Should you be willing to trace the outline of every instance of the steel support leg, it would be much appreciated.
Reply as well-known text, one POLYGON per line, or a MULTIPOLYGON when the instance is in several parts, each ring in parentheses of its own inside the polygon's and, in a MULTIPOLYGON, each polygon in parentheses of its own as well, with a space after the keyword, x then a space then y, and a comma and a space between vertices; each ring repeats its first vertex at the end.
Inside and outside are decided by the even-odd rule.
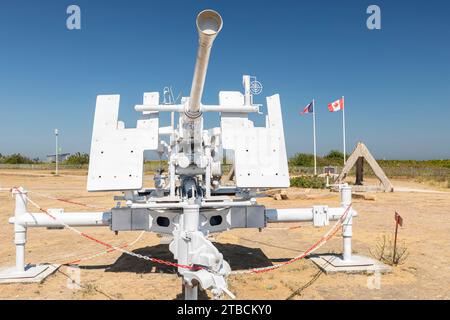
MULTIPOLYGON (((180 224, 182 228, 184 234, 180 244, 179 253, 179 258, 178 260, 180 264, 189 265, 191 263, 188 255, 191 244, 191 240, 189 236, 189 233, 198 231, 199 221, 199 206, 195 204, 191 204, 193 205, 188 205, 183 208, 182 223, 180 224)), ((198 286, 183 281, 185 296, 185 300, 198 300, 198 286)), ((186 270, 178 267, 178 271, 182 274, 186 270)))
POLYGON ((197 285, 193 286, 186 284, 184 284, 185 300, 198 300, 198 287, 197 285))

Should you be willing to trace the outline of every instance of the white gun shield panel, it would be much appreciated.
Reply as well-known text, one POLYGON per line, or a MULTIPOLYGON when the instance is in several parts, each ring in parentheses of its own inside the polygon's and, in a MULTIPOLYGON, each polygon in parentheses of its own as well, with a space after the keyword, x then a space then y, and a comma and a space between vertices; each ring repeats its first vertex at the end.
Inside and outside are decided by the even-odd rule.
MULTIPOLYGON (((221 125, 224 151, 228 154, 230 150, 234 150, 234 155, 235 177, 237 187, 248 188, 280 188, 289 187, 289 177, 282 119, 280 99, 278 94, 267 98, 268 117, 266 123, 266 127, 253 127, 253 122, 248 120, 246 114, 234 114, 222 113, 221 125)), ((220 96, 220 103, 225 100, 223 96, 220 96)))
POLYGON ((158 147, 158 133, 159 121, 157 113, 148 115, 149 119, 138 120, 136 128, 124 129, 124 123, 118 120, 119 105, 120 99, 120 95, 102 95, 97 97, 92 139, 90 157, 87 187, 87 191, 137 190, 142 188, 143 182, 143 163, 145 150, 156 150, 158 147))

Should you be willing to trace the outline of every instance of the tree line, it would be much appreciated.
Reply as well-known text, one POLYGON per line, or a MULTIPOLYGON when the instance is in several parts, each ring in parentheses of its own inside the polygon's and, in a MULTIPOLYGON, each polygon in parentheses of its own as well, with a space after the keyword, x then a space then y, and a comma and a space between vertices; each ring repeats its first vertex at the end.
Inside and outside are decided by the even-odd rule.
MULTIPOLYGON (((322 157, 317 156, 317 167, 330 166, 342 166, 344 159, 344 154, 337 150, 331 150, 328 154, 322 157)), ((310 167, 314 167, 314 155, 305 153, 297 153, 289 159, 289 165, 293 166, 310 167)), ((350 155, 347 155, 347 160, 350 155)))
MULTIPOLYGON (((450 159, 432 160, 382 160, 378 159, 377 161, 381 167, 405 167, 428 168, 450 168, 450 159)), ((332 166, 343 166, 343 153, 339 151, 335 150, 331 150, 328 154, 322 157, 317 156, 317 167, 332 166)), ((289 159, 289 166, 310 167, 314 167, 314 158, 313 154, 301 153, 297 153, 289 159)), ((346 155, 346 159, 348 159, 350 155, 346 155)))
MULTIPOLYGON (((429 167, 450 168, 450 159, 444 159, 442 160, 377 160, 381 166, 398 167, 429 167)), ((324 156, 317 156, 317 167, 330 166, 343 166, 343 153, 337 150, 332 150, 324 156)), ((13 153, 15 154, 5 155, 0 154, 0 164, 35 164, 44 163, 38 158, 30 158, 19 153, 13 153)), ((314 167, 314 158, 313 154, 303 153, 298 153, 289 158, 289 166, 310 167, 314 167)), ((61 164, 74 165, 85 165, 89 163, 89 154, 78 152, 69 157, 67 160, 61 162, 61 164)), ((349 156, 347 155, 347 160, 349 156)))
MULTIPOLYGON (((0 154, 0 164, 35 164, 44 163, 38 158, 33 159, 19 153, 13 153, 15 154, 5 155, 0 154)), ((74 165, 83 165, 89 163, 89 154, 77 152, 64 161, 61 162, 61 164, 74 165)))

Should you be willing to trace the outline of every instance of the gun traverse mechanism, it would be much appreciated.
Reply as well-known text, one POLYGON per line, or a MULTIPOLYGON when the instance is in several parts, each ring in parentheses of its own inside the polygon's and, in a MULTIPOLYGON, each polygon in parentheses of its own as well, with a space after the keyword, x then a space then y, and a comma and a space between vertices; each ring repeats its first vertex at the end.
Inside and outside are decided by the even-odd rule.
POLYGON ((135 110, 143 113, 143 119, 139 120, 136 128, 128 129, 118 119, 119 95, 98 96, 94 123, 88 179, 88 191, 123 191, 127 202, 125 207, 112 209, 111 226, 113 231, 130 230, 146 230, 174 236, 170 249, 180 264, 205 266, 207 270, 195 271, 179 269, 191 294, 187 293, 188 297, 196 296, 193 279, 205 289, 212 288, 217 295, 227 291, 224 278, 231 270, 221 254, 205 236, 211 233, 237 228, 260 228, 266 225, 265 208, 257 204, 252 196, 256 188, 289 187, 289 179, 279 96, 275 95, 267 98, 268 113, 265 127, 255 127, 247 114, 259 112, 260 105, 253 104, 250 89, 250 76, 243 76, 244 92, 223 91, 219 92, 219 105, 202 105, 201 100, 212 46, 223 25, 222 17, 214 10, 204 10, 198 14, 196 22, 199 40, 198 50, 190 96, 182 98, 180 105, 161 104, 158 92, 145 93, 143 104, 135 106, 135 110), (156 173, 155 178, 155 189, 143 190, 143 152, 151 149, 168 157, 169 175, 156 173), (222 165, 226 161, 234 166, 236 186, 229 188, 221 187, 222 165), (204 130, 203 117, 204 112, 221 112, 221 127, 204 130), (173 112, 179 114, 178 126, 159 127, 159 112, 173 112))

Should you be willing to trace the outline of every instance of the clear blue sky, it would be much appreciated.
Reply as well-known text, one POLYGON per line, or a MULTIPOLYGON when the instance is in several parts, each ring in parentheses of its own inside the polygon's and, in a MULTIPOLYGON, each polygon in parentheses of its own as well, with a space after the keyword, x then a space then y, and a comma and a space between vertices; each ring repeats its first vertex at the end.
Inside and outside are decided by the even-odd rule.
MULTIPOLYGON (((131 0, 127 1, 75 0, 44 1, 2 0, 0 6, 0 152, 4 154, 18 152, 34 157, 54 152, 53 128, 58 127, 61 133, 60 140, 64 152, 89 152, 96 94, 121 94, 120 116, 128 127, 134 126, 140 115, 133 110, 134 104, 141 104, 144 91, 161 91, 165 85, 172 85, 175 92, 189 93, 197 46, 195 16, 201 9, 210 8, 218 10, 224 19, 224 27, 214 45, 203 99, 203 103, 217 103, 219 90, 241 90, 242 73, 254 75, 264 84, 263 96, 256 97, 256 102, 265 102, 264 96, 280 93, 282 104, 288 153, 312 152, 312 116, 298 116, 299 111, 312 99, 316 98, 318 153, 323 154, 330 150, 342 148, 341 114, 327 112, 327 103, 344 95, 346 99, 347 148, 350 152, 358 141, 364 141, 377 158, 398 159, 430 159, 450 158, 450 1, 367 1, 363 0, 321 1, 145 1, 131 0), (66 9, 71 3, 81 6, 82 31, 66 30, 66 9), (380 5, 382 15, 382 30, 369 31, 366 26, 366 8, 371 4, 380 5)), ((207 116, 207 127, 217 126, 218 116, 207 116)))

